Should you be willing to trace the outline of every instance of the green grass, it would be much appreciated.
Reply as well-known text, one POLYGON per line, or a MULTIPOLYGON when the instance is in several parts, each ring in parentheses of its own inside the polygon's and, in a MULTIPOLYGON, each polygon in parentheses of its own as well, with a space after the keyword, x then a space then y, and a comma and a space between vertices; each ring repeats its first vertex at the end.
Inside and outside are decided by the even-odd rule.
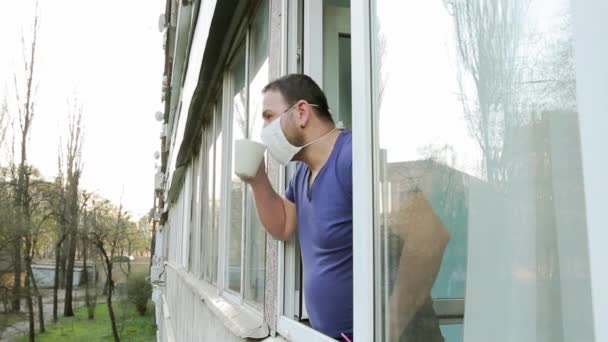
MULTIPOLYGON (((48 342, 52 342, 83 341, 87 342, 108 341, 113 341, 111 325, 106 304, 97 304, 95 311, 95 318, 92 320, 87 319, 87 311, 86 307, 81 307, 76 309, 74 317, 67 318, 62 316, 56 324, 48 323, 46 327, 47 331, 43 334, 38 334, 35 341, 48 342)), ((122 341, 147 342, 156 340, 153 309, 151 303, 148 304, 148 309, 145 316, 140 316, 136 311, 132 304, 120 302, 113 302, 113 306, 116 318, 118 331, 122 341)), ((27 337, 22 337, 18 342, 27 341, 27 337)))

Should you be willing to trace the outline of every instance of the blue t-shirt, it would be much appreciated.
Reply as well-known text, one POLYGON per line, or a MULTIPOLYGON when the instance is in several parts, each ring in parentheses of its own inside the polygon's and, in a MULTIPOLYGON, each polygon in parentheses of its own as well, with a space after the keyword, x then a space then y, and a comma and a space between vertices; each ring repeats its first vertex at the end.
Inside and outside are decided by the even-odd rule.
POLYGON ((309 190, 308 183, 311 169, 305 164, 301 162, 286 191, 286 198, 296 204, 297 218, 297 229, 301 248, 304 277, 304 289, 306 297, 306 307, 313 328, 331 337, 339 337, 342 332, 352 336, 353 318, 353 297, 352 218, 352 133, 344 129, 338 137, 327 161, 321 169, 309 190))

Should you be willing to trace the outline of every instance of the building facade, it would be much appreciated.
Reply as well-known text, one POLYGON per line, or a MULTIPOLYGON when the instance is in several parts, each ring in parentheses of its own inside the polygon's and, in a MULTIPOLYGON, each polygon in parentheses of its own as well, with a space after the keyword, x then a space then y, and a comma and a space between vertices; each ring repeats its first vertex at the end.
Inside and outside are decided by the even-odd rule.
MULTIPOLYGON (((325 90, 334 118, 353 132, 353 176, 354 336, 360 341, 608 341, 608 328, 600 322, 608 320, 608 271, 602 262, 608 259, 608 221, 604 196, 608 191, 608 163, 603 146, 608 146, 608 44, 600 42, 608 28, 602 14, 608 12, 608 3, 599 1, 447 0, 412 2, 385 0, 169 0, 160 23, 165 40, 160 166, 156 179, 155 215, 157 222, 152 277, 159 341, 332 341, 312 327, 307 317, 298 240, 278 241, 266 234, 257 216, 251 189, 233 174, 235 140, 245 138, 259 140, 263 123, 261 90, 270 80, 289 73, 307 73, 325 90), (430 293, 420 300, 409 296, 408 285, 414 271, 434 268, 430 293), (424 263, 442 233, 450 237, 437 265, 424 263)), ((268 157, 265 161, 272 184, 282 194, 295 167, 281 167, 268 157)))

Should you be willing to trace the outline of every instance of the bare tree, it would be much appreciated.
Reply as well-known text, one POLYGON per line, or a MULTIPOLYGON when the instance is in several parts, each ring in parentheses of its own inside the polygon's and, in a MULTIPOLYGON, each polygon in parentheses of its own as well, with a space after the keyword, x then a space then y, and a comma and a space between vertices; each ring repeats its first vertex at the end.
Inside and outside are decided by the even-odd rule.
POLYGON ((0 107, 0 151, 3 148, 6 140, 6 135, 8 128, 9 115, 8 104, 6 96, 4 96, 3 99, 2 104, 0 107))
POLYGON ((41 333, 45 332, 44 318, 43 301, 42 296, 38 288, 33 274, 32 261, 34 257, 38 242, 45 232, 45 224, 53 218, 54 212, 52 206, 52 199, 54 196, 53 185, 41 179, 40 175, 38 175, 38 180, 32 181, 31 191, 31 195, 28 200, 32 215, 30 220, 31 224, 31 241, 30 245, 31 249, 26 251, 26 257, 29 266, 26 270, 29 276, 34 293, 37 299, 39 328, 41 333))
POLYGON ((113 270, 113 258, 118 251, 125 236, 126 221, 126 216, 122 208, 122 202, 117 210, 112 208, 107 201, 103 206, 94 209, 94 218, 91 232, 89 234, 89 238, 98 251, 107 275, 105 287, 106 301, 108 308, 114 340, 115 342, 119 342, 120 338, 118 332, 115 315, 112 304, 112 296, 114 291, 113 270))
MULTIPOLYGON (((89 246, 90 242, 88 238, 89 230, 94 221, 92 215, 90 215, 90 210, 86 204, 83 208, 83 215, 82 240, 83 270, 83 280, 85 287, 85 304, 87 308, 88 316, 90 320, 94 318, 95 309, 97 298, 97 289, 94 285, 94 291, 92 295, 90 290, 91 280, 88 272, 87 261, 89 252, 89 246)), ((94 208, 95 204, 94 199, 91 207, 94 208)), ((95 260, 94 256, 91 260, 95 260)))
MULTIPOLYGON (((7 264, 6 260, 11 259, 11 248, 14 244, 17 238, 14 233, 16 229, 15 212, 13 204, 14 200, 14 188, 8 167, 0 167, 0 264, 3 264, 0 270, 0 278, 9 275, 12 271, 12 265, 7 264)), ((9 284, 4 284, 0 283, 0 300, 3 305, 4 313, 9 313, 10 304, 14 295, 12 289, 9 284)))
POLYGON ((20 80, 15 72, 14 77, 15 92, 18 116, 19 131, 13 135, 19 137, 20 151, 20 161, 16 173, 15 193, 14 206, 16 210, 17 228, 15 232, 16 236, 13 245, 14 283, 12 306, 14 312, 20 311, 21 305, 20 299, 21 291, 21 276, 23 272, 22 258, 25 263, 25 295, 29 317, 29 341, 35 341, 35 328, 32 299, 29 285, 31 280, 28 271, 31 267, 31 260, 28 253, 32 248, 31 223, 31 215, 29 198, 30 176, 31 169, 28 165, 27 156, 31 129, 35 114, 35 100, 36 94, 35 75, 37 36, 39 27, 38 4, 36 0, 35 11, 31 33, 31 40, 27 44, 24 34, 21 38, 23 54, 24 80, 20 80), (27 252, 24 259, 23 252, 24 248, 27 252))
POLYGON ((483 154, 483 170, 488 180, 495 184, 504 184, 506 176, 506 169, 501 163, 501 154, 508 129, 521 119, 517 87, 521 84, 524 73, 524 64, 520 58, 524 23, 529 0, 482 0, 478 1, 456 0, 444 0, 448 12, 453 16, 457 45, 457 52, 460 63, 459 81, 461 101, 470 133, 476 140, 483 154))
POLYGON ((527 96, 525 101, 530 110, 539 112, 556 110, 563 111, 576 112, 576 75, 575 77, 572 25, 572 15, 568 12, 563 14, 560 25, 549 34, 542 35, 537 44, 538 48, 532 54, 535 68, 529 68, 526 79, 524 83, 527 96))
POLYGON ((68 248, 67 265, 65 275, 66 282, 65 290, 64 317, 73 316, 73 278, 76 249, 78 238, 79 208, 79 183, 82 170, 82 162, 81 155, 83 135, 82 126, 82 116, 83 108, 76 100, 72 104, 72 111, 69 116, 68 129, 68 136, 66 146, 66 189, 65 193, 66 197, 66 215, 68 248))
POLYGON ((62 261, 61 252, 63 243, 66 237, 65 206, 65 194, 61 147, 60 145, 58 156, 58 176, 56 177, 55 186, 58 195, 53 205, 55 211, 56 221, 56 227, 55 256, 55 266, 53 292, 53 321, 57 323, 58 291, 60 284, 60 280, 63 276, 63 272, 61 270, 61 259, 62 261))

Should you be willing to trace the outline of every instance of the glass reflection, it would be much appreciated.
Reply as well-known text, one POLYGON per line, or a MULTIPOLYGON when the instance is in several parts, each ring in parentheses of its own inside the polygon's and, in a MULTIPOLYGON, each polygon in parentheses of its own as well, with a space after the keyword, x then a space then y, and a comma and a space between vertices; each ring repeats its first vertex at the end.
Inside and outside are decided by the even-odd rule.
MULTIPOLYGON (((269 35, 269 6, 268 1, 263 1, 251 26, 250 40, 249 97, 249 126, 248 138, 257 141, 261 141, 261 132, 263 125, 262 114, 262 89, 269 81, 268 57, 269 35)), ((247 186, 247 216, 246 241, 247 285, 246 298, 260 304, 263 302, 264 294, 265 264, 265 250, 266 236, 264 227, 260 223, 251 188, 247 186)))
POLYGON ((214 109, 214 116, 207 130, 207 143, 209 147, 207 150, 207 169, 206 173, 207 181, 206 193, 207 197, 206 210, 205 215, 207 232, 205 238, 205 263, 206 267, 205 274, 205 279, 214 284, 217 284, 217 260, 219 220, 221 195, 222 163, 221 157, 222 151, 222 119, 220 101, 218 101, 214 109))
POLYGON ((593 339, 584 200, 572 45, 571 12, 568 1, 480 0, 442 0, 412 3, 377 0, 373 1, 373 104, 379 144, 376 157, 380 172, 377 177, 379 223, 376 228, 377 332, 384 341, 589 341, 593 339))
MULTIPOLYGON (((228 254, 229 263, 228 272, 228 288, 236 292, 240 292, 241 288, 241 252, 243 195, 244 183, 234 174, 234 159, 235 157, 234 144, 231 144, 232 148, 231 176, 230 223, 228 254)), ((243 44, 237 53, 234 63, 230 71, 230 75, 232 115, 232 141, 245 138, 247 135, 246 93, 245 80, 245 44, 243 44)))

